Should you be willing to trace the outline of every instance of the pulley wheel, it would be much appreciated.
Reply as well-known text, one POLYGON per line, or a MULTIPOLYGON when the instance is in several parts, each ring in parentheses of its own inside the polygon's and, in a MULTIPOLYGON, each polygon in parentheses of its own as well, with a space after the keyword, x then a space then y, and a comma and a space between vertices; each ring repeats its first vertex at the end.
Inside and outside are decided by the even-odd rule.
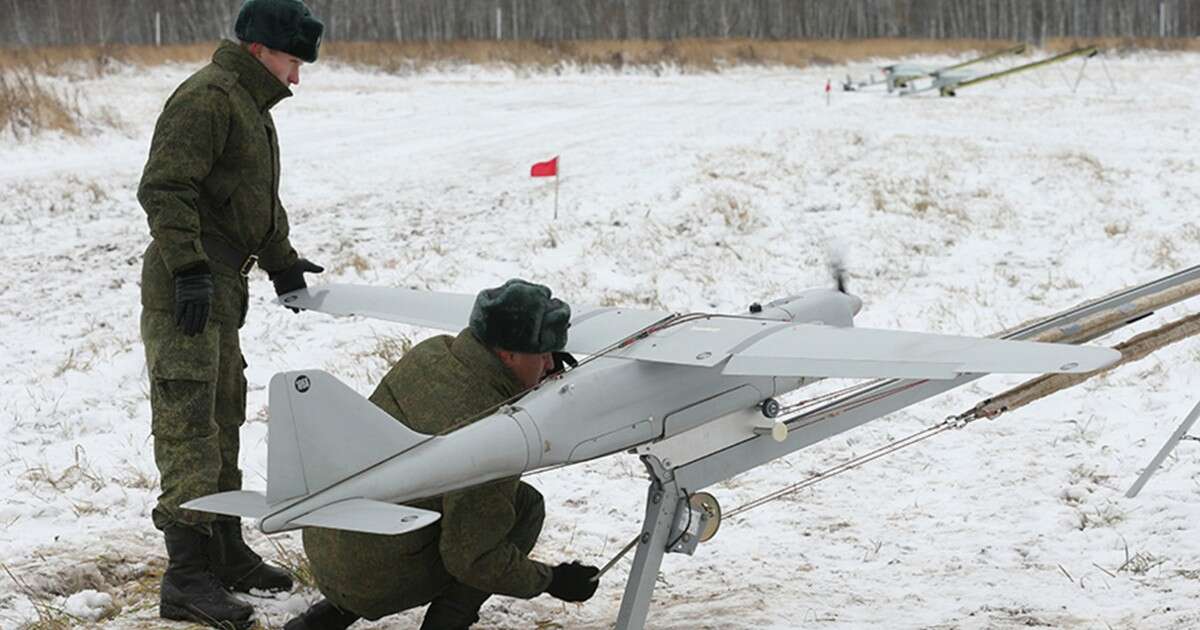
POLYGON ((703 511, 708 517, 703 530, 699 532, 698 537, 700 542, 706 542, 714 537, 719 528, 721 519, 721 509, 717 500, 712 494, 705 492, 699 492, 691 495, 689 502, 692 509, 703 511))

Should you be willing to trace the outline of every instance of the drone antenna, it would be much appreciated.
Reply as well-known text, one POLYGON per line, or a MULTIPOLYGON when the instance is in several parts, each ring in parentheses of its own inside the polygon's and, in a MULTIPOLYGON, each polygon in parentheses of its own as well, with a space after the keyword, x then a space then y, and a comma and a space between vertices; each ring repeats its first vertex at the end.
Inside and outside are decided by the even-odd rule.
POLYGON ((842 251, 835 249, 830 249, 828 257, 828 269, 835 283, 836 290, 842 293, 847 293, 846 280, 847 273, 846 268, 845 261, 842 251))

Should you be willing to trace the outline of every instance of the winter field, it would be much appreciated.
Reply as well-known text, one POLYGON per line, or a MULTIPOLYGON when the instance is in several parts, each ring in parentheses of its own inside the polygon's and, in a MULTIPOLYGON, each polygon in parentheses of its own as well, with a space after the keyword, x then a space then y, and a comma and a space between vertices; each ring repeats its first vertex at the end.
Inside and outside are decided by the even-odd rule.
MULTIPOLYGON (((850 289, 865 301, 859 325, 984 336, 1200 261, 1199 54, 1148 54, 1092 60, 1076 93, 1069 88, 1081 61, 963 90, 956 99, 838 92, 844 68, 734 68, 698 75, 671 70, 528 72, 473 66, 399 76, 322 64, 306 69, 296 95, 274 109, 283 151, 283 195, 297 249, 328 269, 320 281, 473 292, 516 275, 547 284, 569 301, 728 312, 830 282, 825 264, 831 245, 847 253, 850 289), (528 178, 531 163, 562 155, 559 218, 553 220, 554 180, 528 178), (831 76, 836 86, 828 106, 822 88, 831 76)), ((1122 495, 1197 399, 1200 343, 1194 339, 1007 415, 948 433, 730 520, 693 556, 666 557, 648 628, 1200 628, 1200 446, 1185 441, 1135 501, 1122 495)), ((145 363, 138 329, 140 260, 149 232, 134 195, 157 114, 169 93, 194 68, 181 65, 46 82, 80 91, 80 108, 109 123, 75 138, 48 135, 0 142, 0 564, 0 628, 184 628, 157 618, 157 585, 166 552, 148 517, 156 496, 145 363)), ((257 271, 242 340, 250 389, 242 456, 247 488, 265 489, 267 381, 277 371, 319 366, 367 394, 405 347, 436 332, 377 321, 292 313, 271 304, 272 284, 257 271)), ((640 530, 646 480, 635 456, 621 455, 528 478, 546 496, 547 520, 534 556, 551 563, 575 558, 600 566, 640 530)), ((710 488, 727 510, 926 427, 1022 380, 994 375, 710 488)), ((482 628, 608 628, 616 617, 631 555, 606 576, 595 599, 583 605, 495 598, 484 608, 482 628)), ((277 598, 251 598, 264 628, 278 628, 320 595, 309 586, 277 598)), ((269 559, 303 569, 298 534, 266 539, 252 529, 248 541, 269 559)), ((1196 309, 1184 303, 1099 342, 1110 345, 1196 309)), ((354 628, 416 627, 420 610, 354 628)))

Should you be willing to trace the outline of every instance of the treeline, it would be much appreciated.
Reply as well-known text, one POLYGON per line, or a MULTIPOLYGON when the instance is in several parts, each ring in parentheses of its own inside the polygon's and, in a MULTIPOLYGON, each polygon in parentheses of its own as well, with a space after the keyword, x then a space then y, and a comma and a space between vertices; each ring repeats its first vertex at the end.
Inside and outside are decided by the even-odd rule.
MULTIPOLYGON (((1200 0, 310 0, 308 4, 327 25, 326 39, 345 41, 533 40, 665 40, 689 38, 814 39, 876 38, 995 39, 1040 42, 1046 38, 1081 37, 1179 38, 1200 36, 1200 0)), ((15 46, 93 44, 180 44, 231 36, 233 19, 241 5, 240 0, 0 0, 0 45, 15 46)))

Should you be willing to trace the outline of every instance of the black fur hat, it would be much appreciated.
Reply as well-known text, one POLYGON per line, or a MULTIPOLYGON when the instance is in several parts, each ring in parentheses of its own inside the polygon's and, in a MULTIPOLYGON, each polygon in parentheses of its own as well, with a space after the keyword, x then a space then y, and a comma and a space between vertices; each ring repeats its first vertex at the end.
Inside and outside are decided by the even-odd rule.
POLYGON ((242 42, 258 42, 270 48, 291 54, 309 63, 316 62, 324 27, 323 23, 311 14, 308 8, 299 0, 246 0, 239 13, 235 25, 235 33, 242 42))
POLYGON ((566 345, 570 318, 570 308, 565 302, 552 297, 548 287, 518 279, 511 279, 499 287, 485 289, 477 295, 469 321, 469 328, 485 345, 513 352, 534 353, 561 351, 566 345))

